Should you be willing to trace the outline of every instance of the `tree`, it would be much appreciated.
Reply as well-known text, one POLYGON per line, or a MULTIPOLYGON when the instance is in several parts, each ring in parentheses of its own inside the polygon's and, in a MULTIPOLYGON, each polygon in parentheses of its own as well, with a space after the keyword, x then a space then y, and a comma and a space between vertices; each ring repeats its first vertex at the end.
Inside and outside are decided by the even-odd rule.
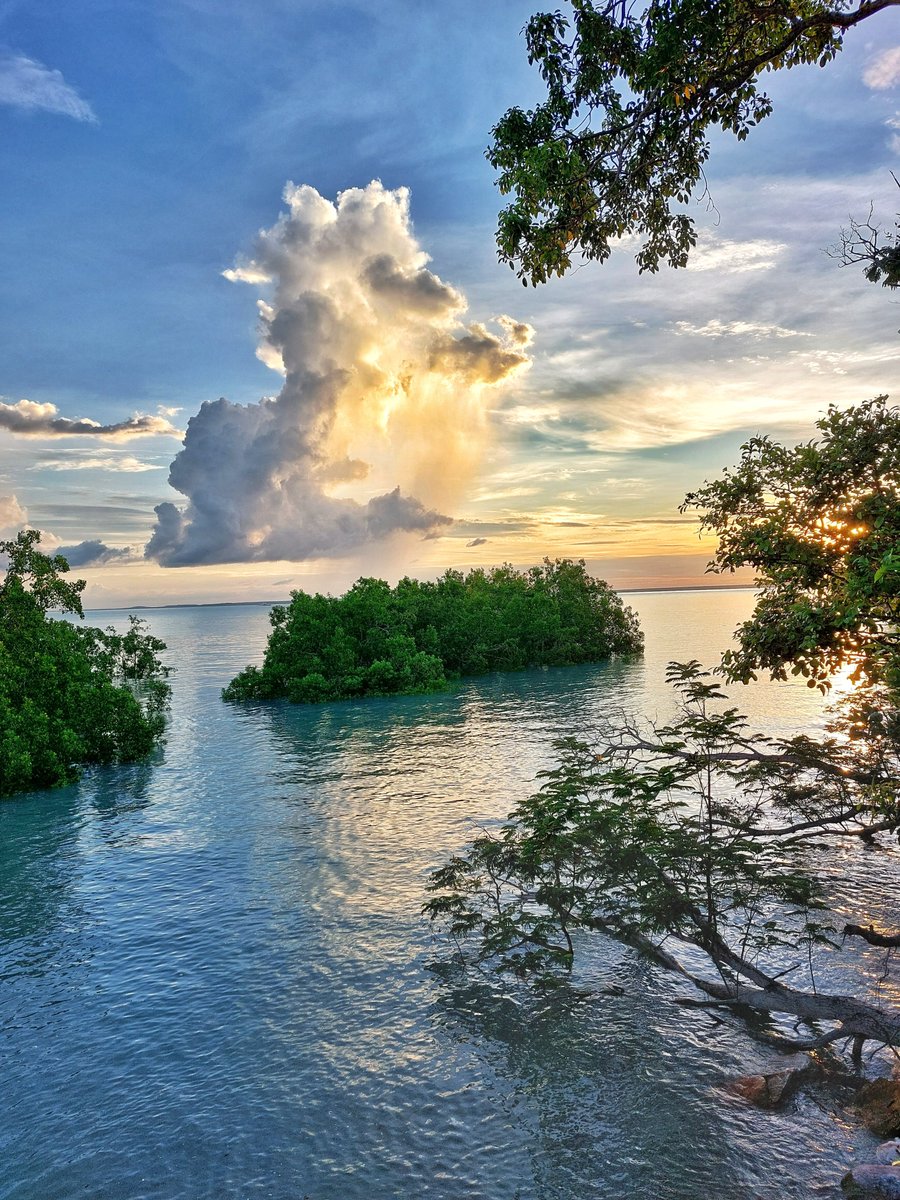
POLYGON ((272 608, 272 628, 262 668, 247 667, 222 692, 226 701, 286 697, 295 702, 314 702, 372 695, 415 694, 445 689, 449 680, 490 671, 605 661, 613 655, 639 653, 643 641, 634 615, 604 581, 589 577, 583 561, 545 559, 543 564, 521 572, 506 564, 486 571, 477 567, 466 574, 450 569, 434 583, 405 578, 393 589, 382 579, 361 579, 341 598, 293 592, 290 606, 272 608))
MULTIPOLYGON (((900 217, 895 221, 895 232, 887 232, 873 222, 874 206, 870 206, 869 214, 864 222, 852 217, 849 226, 841 230, 840 243, 829 251, 831 256, 839 261, 842 266, 863 265, 866 280, 891 289, 900 288, 900 217)), ((900 186, 900 182, 895 175, 894 181, 900 186)))
POLYGON ((7 557, 8 564, 4 580, 0 587, 0 601, 8 615, 17 611, 25 612, 36 608, 41 614, 56 610, 83 618, 84 614, 80 597, 86 585, 84 580, 69 581, 62 578, 69 570, 68 561, 61 555, 48 556, 35 549, 42 539, 38 530, 22 530, 13 541, 0 542, 0 552, 7 557), (29 601, 23 600, 26 595, 30 597, 29 601))
POLYGON ((719 574, 747 566, 754 568, 760 590, 753 617, 737 631, 738 647, 724 656, 727 677, 745 682, 760 668, 783 680, 788 670, 807 677, 810 685, 825 688, 836 670, 851 664, 857 681, 885 682, 898 667, 900 644, 896 630, 900 607, 900 411, 883 396, 844 410, 833 407, 816 423, 822 438, 788 448, 762 436, 745 443, 738 467, 686 497, 680 511, 697 510, 702 528, 716 534, 719 546, 709 569, 719 574))
POLYGON ((162 738, 169 689, 158 654, 166 645, 148 633, 143 622, 132 616, 128 632, 123 635, 48 617, 52 609, 83 618, 81 595, 86 583, 64 579, 69 567, 63 555, 48 556, 39 551, 40 533, 25 529, 12 541, 0 542, 0 551, 9 561, 0 592, 0 797, 32 789, 58 786, 75 781, 80 765, 132 761, 147 755, 162 738))
POLYGON ((571 16, 558 11, 533 15, 525 29, 529 62, 537 65, 547 86, 547 99, 530 112, 512 107, 495 127, 487 158, 499 172, 499 190, 515 198, 501 214, 497 237, 500 258, 516 269, 524 282, 539 283, 569 270, 574 254, 605 262, 615 240, 632 234, 642 240, 636 257, 640 270, 656 271, 662 262, 684 267, 696 238, 694 222, 683 209, 703 180, 711 130, 719 127, 741 139, 773 110, 771 99, 759 88, 762 73, 814 63, 824 66, 837 56, 847 30, 900 0, 833 0, 655 0, 641 7, 623 0, 571 0, 571 16))
POLYGON ((825 854, 855 838, 874 848, 900 830, 900 645, 897 634, 898 571, 894 551, 900 529, 900 413, 881 398, 842 413, 832 409, 819 423, 822 439, 790 449, 760 437, 746 444, 740 465, 685 500, 721 538, 713 570, 753 565, 761 592, 753 615, 738 631, 739 647, 724 658, 723 674, 743 681, 762 669, 779 678, 794 669, 822 687, 849 658, 860 683, 852 699, 835 711, 828 735, 774 740, 753 733, 713 678, 694 661, 669 668, 679 701, 677 719, 659 728, 629 720, 605 730, 596 747, 573 739, 560 745, 562 760, 538 793, 516 807, 501 830, 484 834, 432 876, 428 912, 481 961, 548 984, 569 972, 580 936, 598 932, 632 945, 699 988, 702 1003, 793 1017, 809 1026, 809 1036, 791 1039, 792 1046, 809 1048, 851 1037, 857 1055, 866 1041, 900 1046, 900 1012, 886 998, 827 994, 816 986, 816 956, 854 939, 889 950, 900 945, 900 930, 877 929, 867 913, 835 926, 819 876, 825 854))

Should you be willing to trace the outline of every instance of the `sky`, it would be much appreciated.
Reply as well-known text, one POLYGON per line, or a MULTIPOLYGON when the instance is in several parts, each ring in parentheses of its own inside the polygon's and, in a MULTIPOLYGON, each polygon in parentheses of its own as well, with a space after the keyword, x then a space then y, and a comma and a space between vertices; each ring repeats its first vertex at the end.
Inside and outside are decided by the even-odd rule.
POLYGON ((892 392, 900 356, 899 299, 827 255, 852 215, 892 226, 900 201, 900 12, 888 9, 849 32, 837 62, 769 77, 775 111, 744 143, 717 134, 707 170, 710 197, 693 208, 701 237, 688 269, 639 276, 630 245, 534 290, 497 261, 494 234, 500 198, 484 153, 493 125, 510 105, 530 106, 542 97, 520 34, 533 0, 425 5, 413 0, 266 0, 0 1, 0 538, 32 526, 88 581, 87 606, 279 599, 293 589, 341 591, 360 575, 433 577, 443 569, 576 556, 618 588, 702 585, 712 546, 677 508, 685 494, 736 461, 742 441, 761 432, 791 442, 809 438, 824 409, 892 392))

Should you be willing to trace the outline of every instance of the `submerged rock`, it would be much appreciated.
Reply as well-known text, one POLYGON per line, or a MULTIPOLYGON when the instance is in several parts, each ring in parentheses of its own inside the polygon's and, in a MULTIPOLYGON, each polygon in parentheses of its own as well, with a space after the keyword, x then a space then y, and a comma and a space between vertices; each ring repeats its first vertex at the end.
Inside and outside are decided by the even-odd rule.
POLYGON ((815 1068, 808 1066, 800 1068, 789 1069, 763 1074, 742 1076, 732 1081, 726 1088, 729 1092, 760 1108, 769 1109, 777 1108, 788 1101, 797 1091, 802 1083, 817 1074, 815 1068))
POLYGON ((900 1166, 900 1138, 895 1138, 881 1144, 876 1150, 874 1158, 877 1163, 882 1164, 900 1166))
POLYGON ((900 1200, 900 1167, 885 1165, 879 1163, 857 1166, 843 1178, 841 1183, 842 1189, 851 1200, 900 1200))
POLYGON ((856 1095, 853 1106, 857 1110, 864 1125, 877 1135, 886 1138, 895 1138, 900 1136, 900 1079, 892 1078, 879 1078, 865 1084, 856 1095))

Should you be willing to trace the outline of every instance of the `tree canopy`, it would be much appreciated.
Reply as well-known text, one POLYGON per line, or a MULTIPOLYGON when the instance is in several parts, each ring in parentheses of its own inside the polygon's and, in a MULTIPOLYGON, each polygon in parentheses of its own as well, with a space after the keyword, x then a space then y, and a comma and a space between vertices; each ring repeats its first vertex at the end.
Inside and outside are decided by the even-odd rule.
POLYGON ((833 407, 816 423, 822 437, 789 448, 764 436, 751 438, 742 448, 740 464, 686 497, 681 510, 697 510, 703 528, 716 534, 719 543, 710 570, 722 574, 747 565, 755 570, 760 591, 753 617, 738 630, 738 647, 725 656, 724 665, 729 678, 746 681, 760 668, 783 680, 789 670, 808 677, 810 686, 825 686, 835 671, 850 664, 860 679, 881 680, 898 659, 897 622, 900 608, 900 410, 882 396, 846 410, 833 407))
POLYGON ((605 261, 616 239, 634 235, 641 241, 636 257, 640 270, 656 271, 661 263, 684 267, 696 238, 694 222, 684 209, 703 178, 713 129, 720 128, 742 139, 772 111, 772 102, 759 83, 764 73, 810 63, 825 66, 838 54, 847 30, 900 0, 833 0, 657 0, 640 6, 623 0, 570 0, 569 11, 542 12, 529 19, 525 31, 529 61, 537 66, 547 86, 547 99, 530 112, 514 106, 497 124, 486 156, 498 172, 499 190, 514 197, 500 217, 497 239, 501 259, 514 267, 525 282, 537 284, 569 270, 574 255, 605 261))
POLYGON ((39 552, 40 532, 26 529, 11 541, 0 542, 0 551, 9 561, 0 592, 0 796, 74 782, 80 765, 134 761, 148 754, 162 737, 169 690, 159 655, 165 644, 148 633, 143 622, 133 617, 125 635, 50 618, 51 610, 83 618, 81 595, 86 583, 65 579, 69 568, 64 556, 39 552))
POLYGON ((856 667, 857 689, 834 712, 826 735, 772 739, 754 732, 711 675, 696 662, 670 666, 678 707, 674 719, 660 726, 629 718, 607 726, 594 746, 574 739, 560 744, 561 760, 535 795, 519 804, 499 830, 488 830, 433 875, 427 913, 442 922, 475 960, 548 984, 566 977, 582 937, 597 932, 627 943, 696 986, 706 1002, 799 1018, 808 1034, 791 1036, 792 1045, 810 1047, 850 1037, 857 1051, 866 1040, 900 1046, 900 1014, 888 995, 833 995, 816 983, 817 956, 862 943, 892 950, 900 945, 891 895, 897 860, 880 841, 900 832, 900 645, 897 634, 898 570, 894 551, 900 532, 900 413, 881 398, 842 412, 832 408, 820 422, 821 439, 789 449, 763 437, 746 444, 740 465, 685 500, 721 538, 714 569, 753 566, 760 591, 753 615, 739 630, 738 648, 725 656, 722 673, 742 681, 763 670, 779 678, 794 669, 821 686, 849 663, 856 667), (857 840, 872 848, 868 874, 885 869, 884 929, 875 928, 872 912, 835 916, 821 875, 829 851, 857 840))
POLYGON ((605 582, 589 577, 583 561, 548 560, 523 572, 506 565, 486 570, 448 571, 433 583, 404 578, 393 590, 383 579, 361 579, 341 598, 294 591, 290 604, 272 609, 272 627, 262 668, 248 667, 224 690, 225 700, 287 698, 298 703, 378 695, 425 693, 445 688, 450 679, 493 671, 602 661, 614 655, 639 652, 643 641, 635 617, 605 582))

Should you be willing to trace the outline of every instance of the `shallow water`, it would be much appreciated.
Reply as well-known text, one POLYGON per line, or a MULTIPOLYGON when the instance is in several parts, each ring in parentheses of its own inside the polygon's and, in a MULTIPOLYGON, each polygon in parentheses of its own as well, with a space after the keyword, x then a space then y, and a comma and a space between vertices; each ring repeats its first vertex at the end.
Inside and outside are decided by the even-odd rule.
MULTIPOLYGON (((578 983, 621 989, 620 995, 544 1005, 446 969, 442 944, 419 914, 426 873, 484 822, 503 816, 553 758, 553 739, 588 730, 599 715, 618 709, 666 716, 671 701, 662 677, 668 658, 715 660, 753 601, 747 592, 632 595, 647 636, 647 654, 638 662, 484 677, 444 695, 312 707, 223 705, 218 691, 243 664, 261 657, 269 622, 263 607, 183 608, 144 612, 176 667, 169 742, 148 765, 90 772, 77 787, 0 804, 0 1196, 1 1200, 248 1198, 335 1200, 433 1197, 440 1200, 608 1200, 644 1196, 667 1200, 760 1200, 839 1195, 836 1184, 856 1148, 872 1144, 834 1105, 806 1098, 786 1113, 760 1113, 729 1101, 720 1089, 731 1075, 768 1065, 774 1057, 732 1020, 678 1007, 683 988, 621 947, 596 941, 585 948, 578 983)), ((795 684, 734 690, 757 724, 771 732, 821 722, 819 696, 795 684)), ((866 898, 866 857, 853 849, 836 872, 836 892, 866 898)), ((124 623, 124 613, 92 613, 93 623, 124 623)))

